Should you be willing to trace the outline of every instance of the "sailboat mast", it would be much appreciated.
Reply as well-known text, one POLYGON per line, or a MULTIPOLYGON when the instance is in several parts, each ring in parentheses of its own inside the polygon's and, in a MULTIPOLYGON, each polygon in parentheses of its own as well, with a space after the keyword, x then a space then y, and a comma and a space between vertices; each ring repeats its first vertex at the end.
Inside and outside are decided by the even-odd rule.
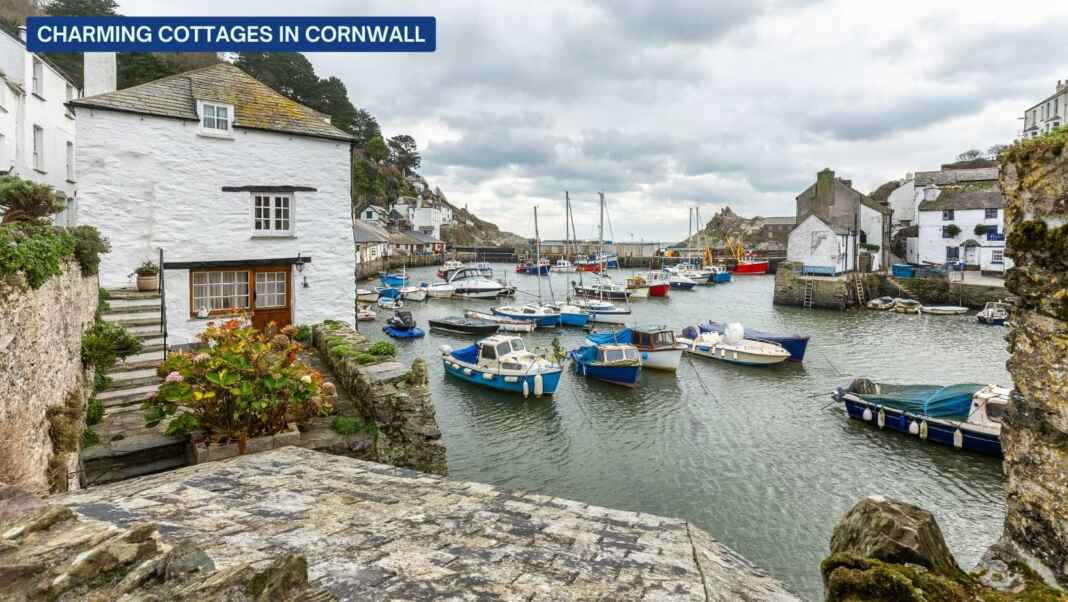
POLYGON ((540 254, 540 239, 538 227, 537 206, 534 206, 534 213, 535 237, 535 274, 538 278, 538 303, 540 307, 542 302, 541 287, 541 277, 540 254))
POLYGON ((568 216, 570 215, 570 203, 568 191, 565 191, 565 228, 564 251, 565 259, 569 255, 568 251, 569 249, 571 232, 570 231, 570 224, 568 216))

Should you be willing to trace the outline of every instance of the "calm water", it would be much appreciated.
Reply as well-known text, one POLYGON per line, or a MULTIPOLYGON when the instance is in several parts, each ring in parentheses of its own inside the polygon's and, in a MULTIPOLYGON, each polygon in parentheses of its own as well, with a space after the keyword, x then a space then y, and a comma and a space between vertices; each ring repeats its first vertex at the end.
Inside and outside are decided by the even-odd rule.
MULTIPOLYGON (((819 568, 836 521, 862 496, 882 493, 934 511, 950 546, 963 566, 970 567, 999 535, 1004 514, 1000 461, 940 447, 848 420, 840 407, 829 403, 829 392, 857 376, 900 383, 1011 382, 1004 366, 1008 356, 1002 327, 979 326, 973 315, 925 317, 866 311, 841 312, 772 306, 773 276, 740 277, 730 284, 672 292, 669 299, 638 300, 631 305, 636 323, 664 323, 676 329, 712 318, 766 330, 806 333, 812 337, 804 364, 752 369, 685 355, 678 375, 645 369, 640 388, 632 390, 588 380, 567 371, 554 398, 532 399, 497 393, 444 376, 437 350, 440 345, 464 346, 473 340, 431 332, 423 340, 397 342, 403 356, 427 358, 437 415, 447 444, 450 477, 580 500, 594 504, 684 518, 700 526, 809 600, 822 597, 819 568)), ((409 305, 422 328, 430 317, 462 314, 464 307, 490 308, 490 301, 431 300, 409 305)), ((555 335, 567 350, 583 343, 581 330, 564 329, 527 335, 528 347, 549 345, 555 335)), ((508 274, 522 289, 536 291, 537 277, 508 274)), ((381 339, 382 310, 377 323, 360 323, 373 339, 381 339)), ((415 280, 435 280, 432 268, 412 271, 415 280)), ((552 276, 556 294, 564 290, 566 275, 552 276)), ((511 267, 496 263, 499 275, 511 267)))

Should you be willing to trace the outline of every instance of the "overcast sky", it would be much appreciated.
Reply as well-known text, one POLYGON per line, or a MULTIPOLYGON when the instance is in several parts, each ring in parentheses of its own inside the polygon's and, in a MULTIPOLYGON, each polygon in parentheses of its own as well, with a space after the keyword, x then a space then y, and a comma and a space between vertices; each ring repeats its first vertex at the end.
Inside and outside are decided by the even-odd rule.
POLYGON ((1057 79, 1068 79, 1065 36, 1068 31, 1068 4, 1056 2, 839 2, 755 0, 626 2, 622 0, 510 2, 263 2, 259 0, 119 0, 125 15, 283 15, 299 6, 302 15, 427 15, 437 17, 438 51, 432 54, 308 54, 320 76, 338 76, 346 85, 353 103, 374 113, 386 134, 412 133, 423 153, 423 175, 455 204, 518 234, 533 234, 532 206, 538 205, 543 239, 563 237, 563 191, 570 190, 580 235, 595 236, 597 191, 605 192, 615 238, 675 241, 686 235, 688 207, 700 206, 704 221, 725 205, 744 215, 793 215, 794 197, 814 180, 816 171, 829 166, 863 192, 912 171, 934 169, 966 149, 1010 142, 1019 130, 1022 111, 1053 93, 1057 79))

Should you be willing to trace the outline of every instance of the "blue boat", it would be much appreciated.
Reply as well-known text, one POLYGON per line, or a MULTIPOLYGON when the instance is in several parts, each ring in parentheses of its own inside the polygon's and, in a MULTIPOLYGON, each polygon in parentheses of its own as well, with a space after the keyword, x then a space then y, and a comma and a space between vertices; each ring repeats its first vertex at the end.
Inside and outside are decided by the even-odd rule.
POLYGON ((384 287, 398 288, 406 285, 409 277, 404 273, 390 273, 380 272, 379 277, 380 281, 384 287))
POLYGON ((593 345, 583 346, 569 352, 569 356, 574 362, 576 372, 582 375, 609 383, 632 387, 637 387, 641 369, 641 362, 638 349, 632 345, 622 344, 611 344, 607 345, 593 345))
POLYGON ((839 387, 832 396, 836 401, 843 402, 850 418, 876 424, 880 428, 887 428, 941 444, 979 453, 1000 457, 1002 453, 1000 434, 1002 420, 1006 412, 1010 391, 995 385, 961 384, 947 386, 931 385, 897 385, 873 382, 866 379, 856 379, 846 388, 839 387))
POLYGON ((717 284, 730 282, 732 278, 732 274, 724 268, 718 266, 710 276, 709 280, 712 282, 717 284))
POLYGON ((539 327, 555 327, 561 325, 561 317, 560 313, 547 306, 524 305, 522 306, 502 306, 490 308, 493 314, 517 320, 528 321, 532 321, 539 327))
MULTIPOLYGON (((803 361, 810 337, 799 335, 789 335, 777 334, 746 328, 743 335, 745 339, 777 343, 790 353, 790 361, 803 361)), ((699 325, 700 332, 714 332, 725 334, 726 324, 720 322, 711 321, 699 325)))
POLYGON ((529 261, 519 264, 516 269, 517 273, 532 275, 548 275, 550 272, 550 263, 546 260, 542 260, 539 264, 535 265, 535 263, 529 261))
POLYGON ((472 345, 455 350, 447 346, 442 346, 442 359, 446 373, 467 382, 497 390, 536 396, 553 395, 559 384, 562 369, 559 365, 526 350, 524 342, 520 337, 500 334, 483 339, 472 345))
POLYGON ((591 314, 573 306, 563 306, 560 310, 560 323, 565 326, 582 327, 586 326, 590 322, 591 314))
POLYGON ((417 338, 425 336, 425 332, 416 326, 414 319, 410 311, 397 311, 387 322, 383 329, 386 334, 394 338, 417 338))

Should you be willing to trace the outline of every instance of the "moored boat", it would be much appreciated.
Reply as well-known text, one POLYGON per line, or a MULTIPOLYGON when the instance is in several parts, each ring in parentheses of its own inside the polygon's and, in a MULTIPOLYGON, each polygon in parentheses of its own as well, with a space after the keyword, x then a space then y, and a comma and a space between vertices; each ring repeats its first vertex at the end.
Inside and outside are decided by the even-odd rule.
POLYGON ((470 346, 455 350, 446 345, 441 348, 442 358, 446 373, 462 380, 497 390, 542 396, 555 394, 562 372, 561 366, 526 350, 523 340, 517 336, 498 334, 481 340, 470 346))
POLYGON ((630 294, 630 299, 644 299, 649 297, 649 285, 645 279, 640 275, 635 274, 627 277, 625 281, 625 286, 630 294))
POLYGON ((459 268, 450 275, 448 282, 452 287, 454 296, 466 298, 494 298, 500 295, 505 288, 501 283, 493 279, 493 270, 486 264, 475 264, 459 268))
POLYGON ((896 298, 893 309, 896 313, 912 313, 919 314, 922 310, 922 306, 918 301, 902 298, 896 298))
POLYGON ((566 303, 555 306, 559 313, 561 325, 580 327, 584 327, 590 321, 591 315, 589 312, 575 305, 566 303))
POLYGON ((494 334, 498 332, 500 325, 493 321, 480 318, 474 318, 463 316, 458 317, 448 317, 428 320, 429 327, 433 330, 437 330, 459 334, 485 336, 494 334))
POLYGON ((437 276, 443 279, 447 279, 452 272, 464 266, 462 262, 455 260, 448 260, 443 264, 442 268, 437 271, 437 276))
POLYGON ((895 298, 887 296, 870 299, 866 305, 867 308, 877 310, 888 310, 893 308, 895 304, 895 298))
POLYGON ((714 265, 704 268, 710 274, 709 279, 711 283, 726 283, 731 281, 731 273, 725 266, 719 265, 714 265))
POLYGON ((1002 419, 1005 415, 1011 390, 996 385, 960 384, 947 386, 933 385, 898 385, 874 382, 862 378, 854 380, 847 388, 838 387, 832 397, 844 404, 849 416, 853 418, 945 445, 994 456, 1002 456, 1000 435, 1002 419))
POLYGON ((630 308, 621 308, 611 303, 594 299, 575 299, 570 304, 589 314, 589 322, 594 323, 624 324, 626 320, 631 314, 630 308))
POLYGON ((424 331, 417 327, 414 319, 410 311, 397 311, 387 322, 383 329, 386 334, 395 338, 418 338, 425 335, 424 331))
POLYGON ((978 322, 991 325, 1003 325, 1009 319, 1009 305, 1003 302, 987 302, 982 310, 976 316, 978 322))
POLYGON ((662 270, 645 272, 643 275, 649 286, 649 297, 667 297, 672 287, 669 279, 669 275, 662 270))
POLYGON ((548 261, 543 259, 536 263, 532 261, 526 261, 518 264, 515 271, 518 273, 533 275, 548 275, 550 271, 550 265, 548 261))
POLYGON ((577 372, 582 375, 609 383, 632 387, 637 386, 641 370, 641 363, 639 351, 635 346, 627 344, 609 344, 605 345, 589 345, 580 347, 569 352, 569 356, 573 361, 577 372))
POLYGON ((927 306, 925 305, 921 307, 921 313, 935 315, 961 315, 965 314, 970 310, 966 307, 960 306, 927 306))
POLYGON ((552 272, 567 273, 573 273, 577 272, 576 266, 566 259, 559 259, 552 265, 551 270, 552 272))
MULTIPOLYGON (((697 281, 681 274, 676 273, 668 276, 668 281, 671 289, 690 290, 696 286, 697 281)), ((707 276, 703 279, 707 281, 707 276)))
POLYGON ((454 288, 449 282, 438 282, 434 283, 422 283, 420 286, 425 289, 428 297, 433 298, 450 298, 454 296, 454 288))
MULTIPOLYGON (((414 286, 406 286, 400 288, 400 293, 402 298, 407 301, 419 302, 426 300, 428 293, 427 289, 423 286, 416 287, 414 286)), ((425 285, 427 283, 421 283, 425 285)))
MULTIPOLYGON (((745 328, 743 334, 744 339, 776 343, 783 347, 790 355, 790 361, 803 361, 810 338, 809 336, 792 334, 777 334, 753 329, 745 328)), ((710 321, 697 326, 703 332, 717 332, 725 335, 726 324, 714 321, 710 321)))
POLYGON ((742 275, 759 275, 766 274, 769 268, 769 262, 766 260, 759 260, 748 258, 737 261, 734 271, 735 274, 742 275))
POLYGON ((357 310, 356 317, 357 321, 372 321, 376 319, 376 313, 372 310, 368 308, 361 308, 357 310))
POLYGON ((379 279, 383 287, 394 288, 399 288, 404 286, 407 284, 408 278, 407 274, 403 272, 388 273, 380 272, 379 275, 379 279))
POLYGON ((498 324, 498 332, 533 332, 537 327, 534 322, 517 320, 473 310, 467 310, 464 315, 469 318, 478 319, 489 321, 498 324))
POLYGON ((491 308, 492 314, 503 316, 512 319, 533 322, 539 327, 552 327, 559 326, 561 320, 559 311, 556 310, 549 306, 541 306, 528 304, 520 306, 500 306, 491 308))
POLYGON ((725 335, 715 332, 700 332, 696 327, 689 327, 683 331, 683 337, 676 340, 685 347, 685 351, 693 355, 708 357, 731 363, 749 366, 768 366, 782 363, 790 358, 790 353, 777 343, 753 340, 743 338, 744 330, 740 324, 732 323, 727 326, 725 335))
POLYGON ((399 288, 383 288, 381 287, 376 289, 376 294, 378 294, 377 305, 382 308, 387 309, 398 309, 403 307, 404 305, 399 288))
POLYGON ((592 285, 584 285, 577 283, 573 283, 574 295, 582 297, 589 297, 601 299, 618 300, 627 300, 632 293, 622 285, 616 283, 606 276, 598 276, 592 285))
POLYGON ((375 290, 356 288, 357 301, 363 303, 375 303, 379 297, 379 293, 375 290))
POLYGON ((641 353, 643 367, 663 370, 676 371, 681 361, 683 346, 675 341, 674 333, 669 329, 663 326, 642 326, 607 332, 594 332, 587 335, 587 339, 597 345, 603 345, 617 343, 633 344, 641 353))

